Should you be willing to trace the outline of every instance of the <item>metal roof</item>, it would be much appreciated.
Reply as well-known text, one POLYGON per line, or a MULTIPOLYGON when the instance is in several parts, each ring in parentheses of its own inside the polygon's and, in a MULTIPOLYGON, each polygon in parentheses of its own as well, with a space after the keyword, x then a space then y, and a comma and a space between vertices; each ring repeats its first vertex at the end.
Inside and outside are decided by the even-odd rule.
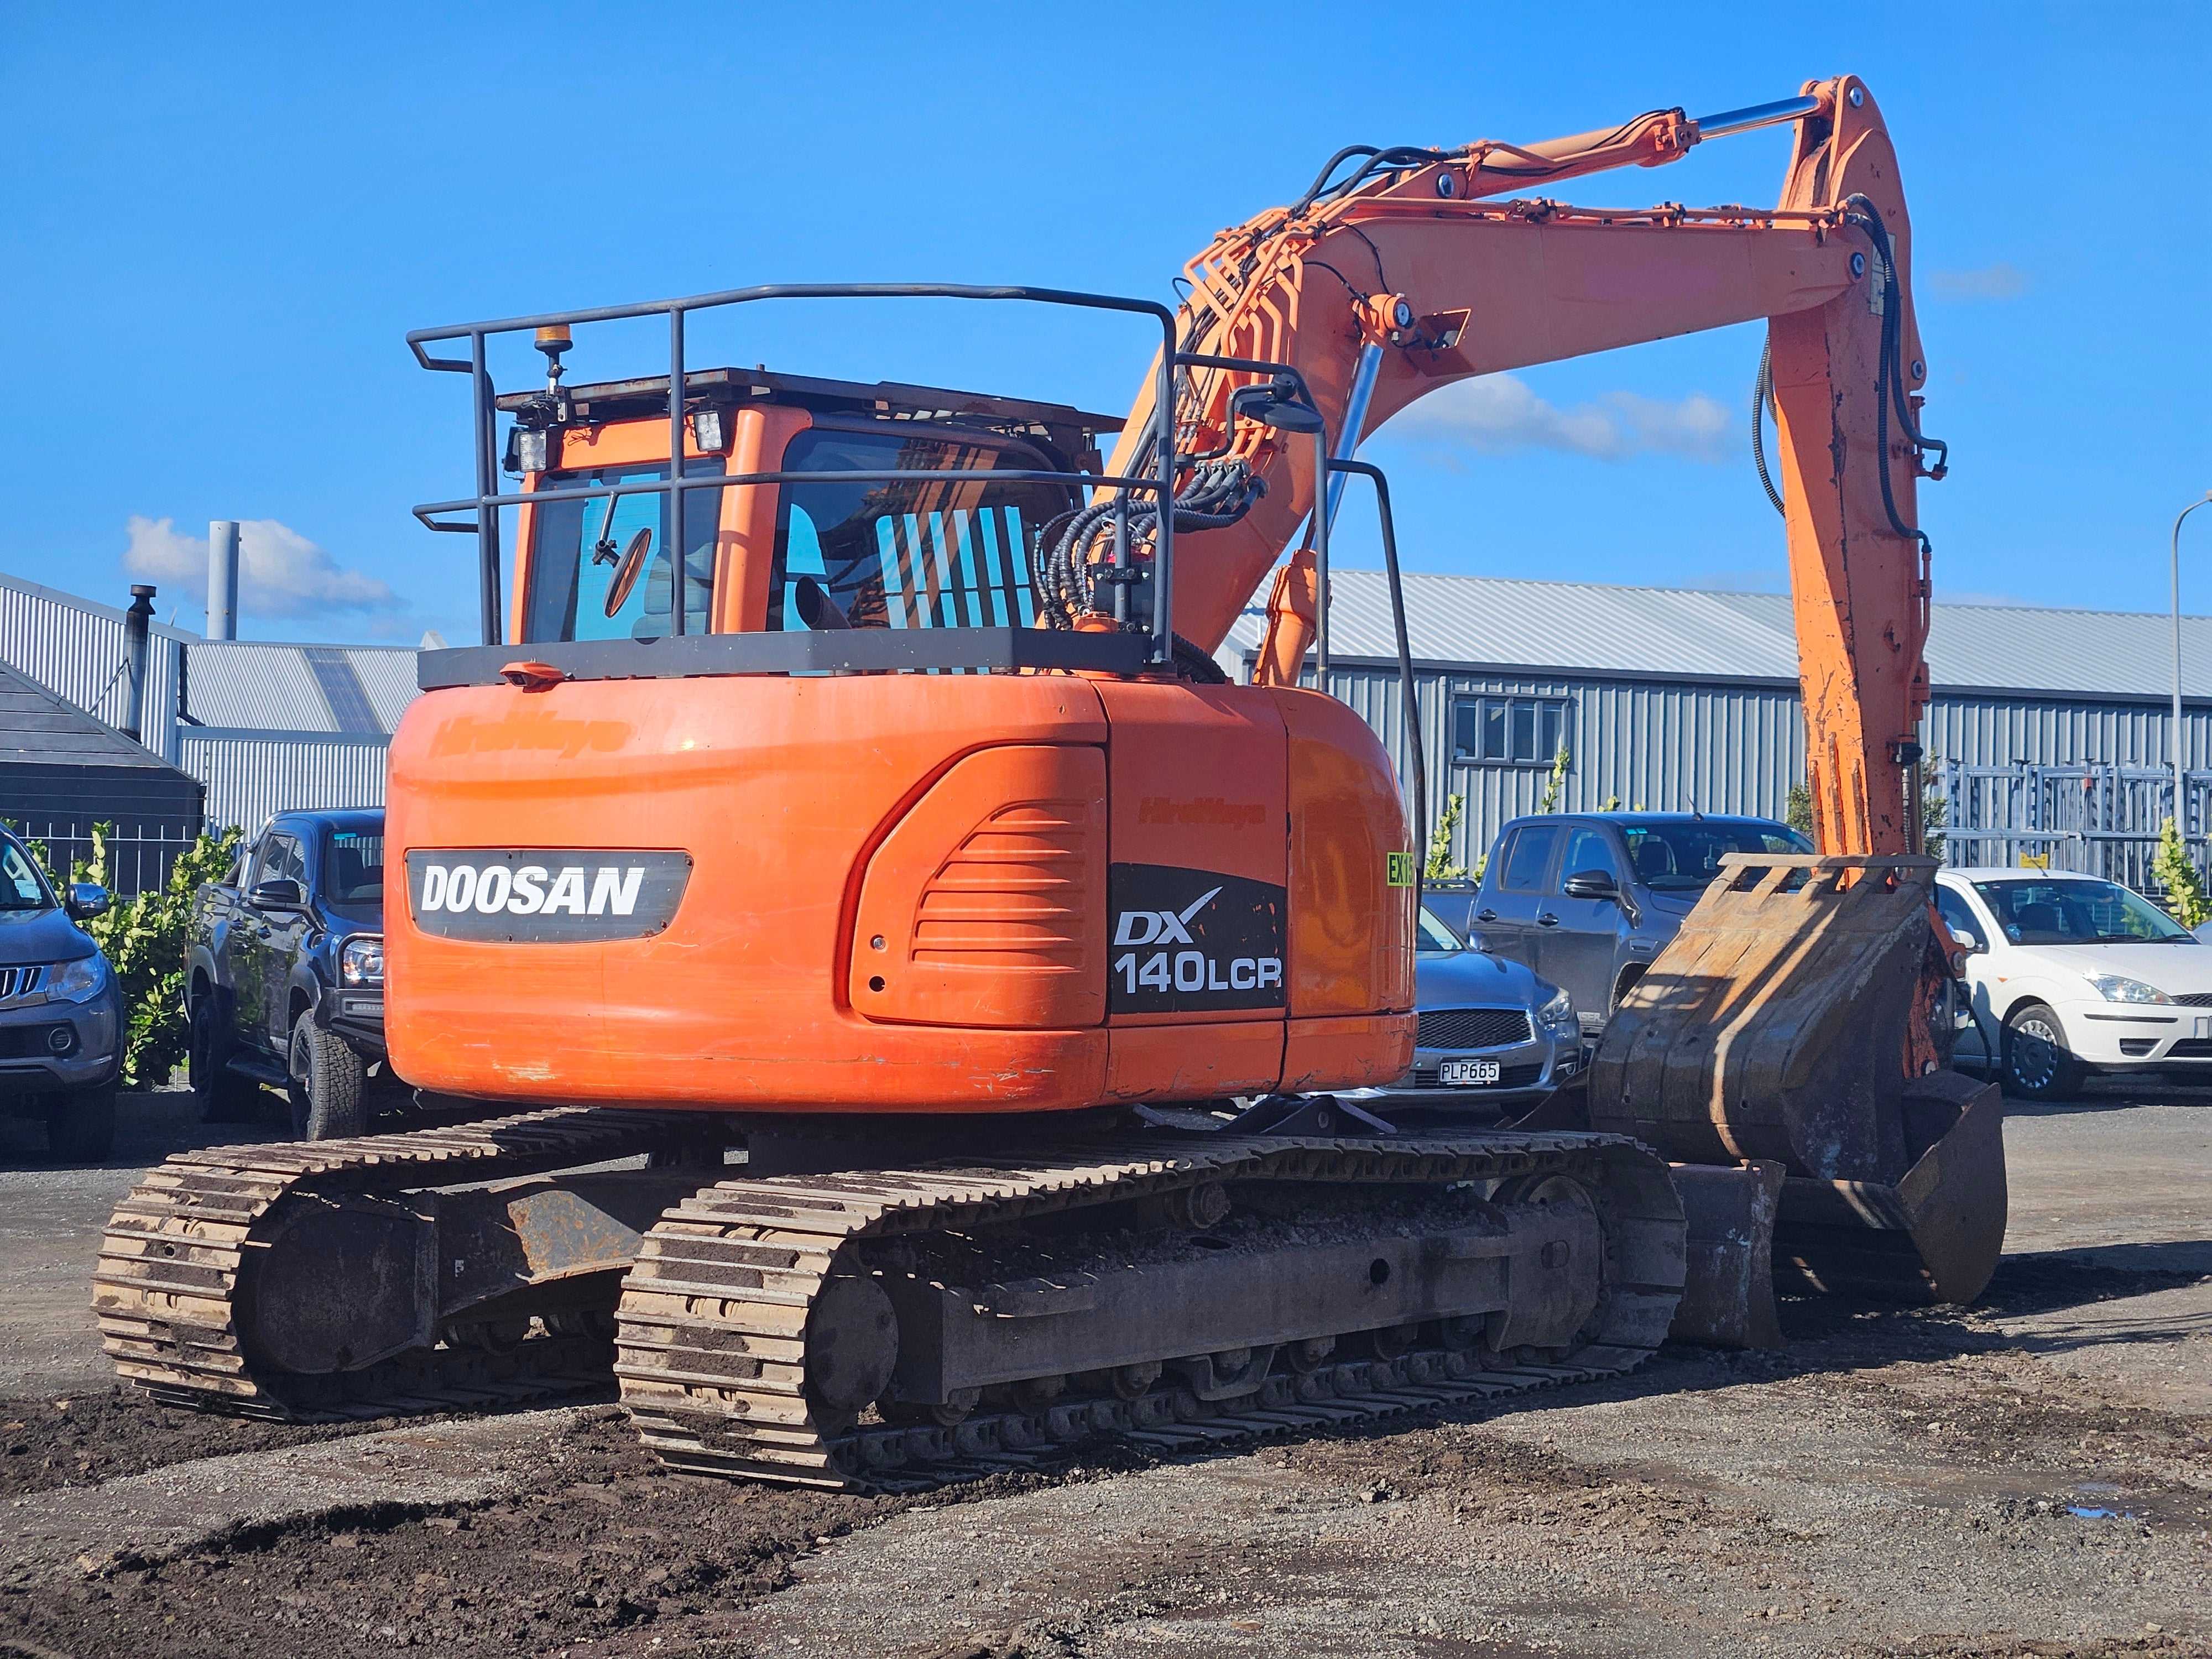
MULTIPOLYGON (((185 656, 184 711, 203 726, 388 738, 416 692, 414 648, 203 640, 190 631, 155 622, 152 625, 146 713, 150 747, 173 753, 169 731, 179 654, 185 656)), ((124 718, 124 611, 0 574, 0 661, 76 704, 114 720, 124 718)))
POLYGON ((172 770, 160 757, 27 678, 0 664, 0 763, 156 769, 166 773, 172 770))
MULTIPOLYGON (((1798 672, 1790 597, 1485 577, 1408 574, 1403 578, 1412 657, 1428 666, 1553 670, 1595 677, 1670 680, 1747 680, 1796 684, 1798 672)), ((2096 698, 2170 696, 2173 623, 2169 614, 1938 604, 1933 605, 1928 659, 1935 690, 2034 692, 2096 698)), ((1334 573, 1330 626, 1332 657, 1387 664, 1395 659, 1387 585, 1382 572, 1340 569, 1334 573)), ((2184 695, 2212 699, 2212 617, 2184 617, 2184 695)), ((1255 606, 1234 624, 1226 648, 1241 655, 1255 650, 1264 629, 1264 613, 1255 606)))
POLYGON ((189 644, 185 709, 204 726, 387 738, 416 692, 413 649, 196 641, 189 644))

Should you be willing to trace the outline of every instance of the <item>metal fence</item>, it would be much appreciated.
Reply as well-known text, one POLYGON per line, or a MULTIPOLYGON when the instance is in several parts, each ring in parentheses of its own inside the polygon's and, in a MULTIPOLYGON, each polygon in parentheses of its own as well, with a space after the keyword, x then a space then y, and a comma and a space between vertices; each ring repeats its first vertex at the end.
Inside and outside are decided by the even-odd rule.
MULTIPOLYGON (((2144 892, 2162 890, 2153 868, 2162 825, 2174 812, 2174 784, 2171 769, 2114 765, 2032 765, 1978 767, 1947 760, 1943 777, 1948 821, 1943 830, 1947 861, 1955 866, 2019 866, 2024 863, 2100 876, 2144 892)), ((2185 772, 2183 830, 2190 856, 2201 872, 2208 868, 2208 807, 2212 807, 2212 771, 2185 772)))
MULTIPOLYGON (((162 888, 177 858, 191 846, 200 832, 200 824, 173 822, 123 826, 106 838, 107 866, 103 875, 106 886, 125 898, 162 888)), ((44 846, 48 870, 59 882, 69 882, 78 863, 90 863, 94 850, 91 820, 34 820, 13 822, 11 827, 24 839, 44 846)))

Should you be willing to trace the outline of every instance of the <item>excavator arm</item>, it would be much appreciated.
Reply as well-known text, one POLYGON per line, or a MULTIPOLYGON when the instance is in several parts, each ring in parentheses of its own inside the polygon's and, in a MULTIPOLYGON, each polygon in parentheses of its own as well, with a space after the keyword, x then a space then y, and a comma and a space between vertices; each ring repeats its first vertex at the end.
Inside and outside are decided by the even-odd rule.
MULTIPOLYGON (((1455 380, 1747 321, 1769 320, 1775 412, 1818 841, 1826 853, 1905 854, 1915 847, 1905 780, 1927 693, 1928 563, 1913 498, 1923 455, 1916 416, 1926 368, 1909 301, 1910 231, 1893 151, 1874 99, 1854 76, 1808 83, 1796 100, 1698 123, 1668 110, 1612 129, 1521 148, 1487 141, 1449 150, 1341 151, 1302 199, 1224 232, 1186 270, 1192 289, 1180 316, 1185 352, 1286 363, 1303 375, 1338 456, 1422 396, 1455 380), (1527 192, 1600 170, 1674 162, 1706 136, 1793 119, 1796 141, 1778 207, 1588 209, 1527 192)), ((1178 534, 1173 600, 1179 633, 1212 650, 1312 513, 1316 479, 1312 443, 1231 416, 1231 392, 1265 375, 1198 368, 1178 374, 1176 427, 1184 453, 1224 452, 1267 488, 1232 526, 1178 534)), ((1316 627, 1316 571, 1310 549, 1275 572, 1260 683, 1294 684, 1316 627)), ((1153 407, 1149 377, 1108 471, 1142 471, 1153 407)))
MULTIPOLYGON (((1962 1299, 1978 1293, 1996 1261, 2006 1211, 1996 1091, 1942 1070, 1949 942, 1929 904, 1933 862, 1917 855, 1917 730, 1928 698, 1929 556, 1914 501, 1917 477, 1942 476, 1942 447, 1917 429, 1925 362, 1910 301, 1910 231, 1895 157, 1877 105, 1858 80, 1808 82, 1797 100, 1699 122, 1671 110, 1540 145, 1340 152, 1302 199, 1224 232, 1188 266, 1182 353, 1287 364, 1304 380, 1337 458, 1410 404, 1453 380, 1763 319, 1770 337, 1758 399, 1774 412, 1819 856, 1750 861, 1719 881, 1613 1014, 1588 1078, 1547 1105, 1557 1122, 1631 1133, 1675 1159, 1690 1220, 1691 1286, 1678 1332, 1702 1340, 1772 1341, 1767 1258, 1814 1282, 1962 1299), (1705 137, 1788 119, 1796 137, 1778 206, 1611 210, 1570 206, 1539 191, 1582 173, 1674 162, 1705 137)), ((1231 397, 1255 374, 1190 365, 1176 378, 1177 447, 1249 469, 1255 500, 1235 523, 1177 537, 1173 610, 1180 633, 1212 650, 1316 509, 1316 446, 1237 413, 1231 397)), ((1256 679, 1294 686, 1320 623, 1327 572, 1310 542, 1275 571, 1256 679)), ((1141 472, 1153 405, 1140 398, 1109 470, 1141 472)))

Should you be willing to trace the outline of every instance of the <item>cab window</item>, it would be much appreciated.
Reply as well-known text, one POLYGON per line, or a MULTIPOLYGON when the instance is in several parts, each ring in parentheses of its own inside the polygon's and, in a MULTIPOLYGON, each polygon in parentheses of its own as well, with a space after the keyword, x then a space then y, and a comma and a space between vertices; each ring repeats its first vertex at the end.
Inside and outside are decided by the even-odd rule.
POLYGON ((2094 878, 1977 881, 1976 893, 1992 909, 2008 940, 2018 945, 2050 945, 2150 942, 2196 943, 2193 936, 2143 899, 2118 884, 2094 878))
POLYGON ((1558 824, 1528 825, 1516 830, 1506 853, 1499 885, 1504 890, 1521 892, 1545 891, 1545 878, 1560 831, 1558 824))
POLYGON ((11 841, 0 840, 0 909, 45 909, 49 904, 40 877, 25 852, 11 841))
MULTIPOLYGON (((767 628, 804 629, 796 604, 799 580, 810 576, 824 588, 854 628, 905 629, 1031 625, 1037 615, 1030 571, 1047 525, 1077 505, 1073 489, 1059 484, 981 480, 893 481, 856 477, 853 481, 788 484, 781 489, 767 628)), ((935 471, 1056 470, 1042 453, 1026 445, 984 434, 955 439, 902 432, 889 422, 865 432, 817 426, 797 435, 787 448, 781 471, 818 472, 935 471)))
MULTIPOLYGON (((672 573, 667 545, 670 510, 665 492, 615 494, 608 497, 568 499, 535 507, 525 635, 528 642, 661 638, 672 632, 672 573), (641 532, 647 539, 635 562, 626 556, 641 532)), ((722 489, 702 488, 686 490, 684 631, 708 632, 722 489)), ((547 474, 542 487, 549 489, 665 481, 669 469, 663 464, 547 474)), ((713 477, 726 471, 721 457, 688 459, 685 477, 713 477)))
POLYGON ((1618 883, 1621 875, 1610 837, 1602 830, 1590 826, 1575 827, 1568 836, 1565 854, 1558 866, 1557 882, 1561 887, 1568 878, 1584 872, 1599 871, 1613 876, 1618 883))
POLYGON ((384 876, 384 838, 381 832, 328 831, 323 848, 323 895, 331 904, 349 908, 375 908, 380 906, 384 876))
POLYGON ((264 843, 250 886, 257 886, 271 880, 289 879, 298 883, 304 893, 307 884, 304 860, 299 842, 291 836, 281 834, 270 836, 264 843))
POLYGON ((1425 906, 1419 911, 1416 951, 1422 954, 1442 954, 1457 952, 1468 948, 1447 924, 1425 906))
POLYGON ((1984 946, 1990 943, 1988 925, 1977 916, 1966 898, 1954 889, 1939 883, 1936 889, 1936 905, 1944 925, 1955 937, 1961 933, 1969 934, 1984 946))

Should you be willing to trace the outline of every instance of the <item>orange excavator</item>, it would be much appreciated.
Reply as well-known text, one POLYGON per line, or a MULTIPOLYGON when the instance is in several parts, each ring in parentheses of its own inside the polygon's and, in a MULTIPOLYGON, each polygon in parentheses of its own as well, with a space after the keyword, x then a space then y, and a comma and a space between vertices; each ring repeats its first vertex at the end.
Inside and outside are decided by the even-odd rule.
POLYGON ((1994 1106, 1942 1069, 1943 957, 1905 800, 1926 678, 1927 543, 1914 526, 1922 356, 1908 301, 1909 235, 1892 151, 1872 98, 1847 76, 1781 103, 1695 121, 1675 109, 1551 143, 1341 151, 1300 200, 1224 234, 1193 264, 1181 307, 1051 290, 886 284, 769 288, 418 331, 417 358, 471 381, 477 489, 417 515, 478 538, 485 645, 429 653, 392 752, 386 832, 386 1024, 395 1069, 443 1119, 381 1138, 186 1153, 149 1175, 113 1216, 95 1300, 118 1369, 169 1401, 278 1416, 358 1415, 549 1396, 616 1379, 646 1440, 674 1467, 775 1480, 896 1490, 1031 1462, 1105 1436, 1163 1449, 1224 1443, 1625 1371, 1668 1334, 1759 1340, 1768 1250, 1817 1280, 1970 1297, 1988 1276, 1994 1106), (1339 479, 1373 483, 1395 576, 1385 480, 1351 456, 1361 435, 1430 389, 1470 375, 1765 318, 1822 857, 1751 860, 1711 894, 1610 1026, 1587 1087, 1540 1121, 1381 1123, 1330 1092, 1395 1079, 1409 1062, 1419 832, 1375 733, 1300 676, 1328 644, 1328 536, 1339 479), (1127 419, 987 394, 688 366, 685 325, 701 313, 797 297, 1048 304, 1121 312, 1160 330, 1154 364, 1127 419), (1580 173, 1674 161, 1705 138, 1786 122, 1796 137, 1782 206, 1589 210, 1534 193, 1580 173), (667 321, 666 374, 568 385, 579 329, 647 316, 667 321), (1229 684, 1210 653, 1305 525, 1274 582, 1257 684, 1229 684), (498 394, 489 358, 522 333, 547 357, 544 389, 498 394))

